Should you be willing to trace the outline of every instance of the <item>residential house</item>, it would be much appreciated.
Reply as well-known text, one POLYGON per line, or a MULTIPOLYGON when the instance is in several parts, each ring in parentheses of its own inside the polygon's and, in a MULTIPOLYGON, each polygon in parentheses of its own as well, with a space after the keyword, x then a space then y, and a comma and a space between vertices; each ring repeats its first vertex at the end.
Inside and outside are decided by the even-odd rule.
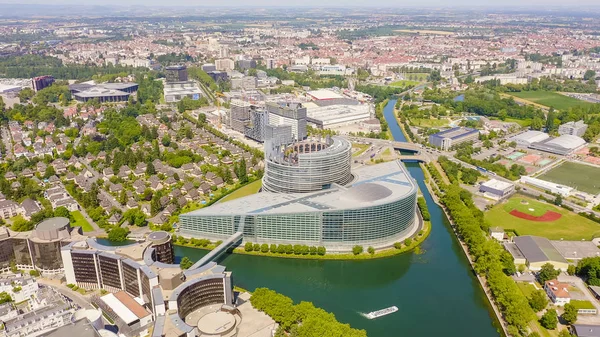
POLYGON ((0 201, 0 217, 2 217, 2 219, 8 219, 12 217, 17 216, 19 212, 19 204, 11 200, 2 200, 4 201, 0 201))
POLYGON ((20 204, 21 212, 22 216, 27 220, 30 220, 32 215, 40 211, 41 209, 39 203, 29 198, 27 198, 20 204))
POLYGON ((570 285, 565 283, 560 283, 557 279, 546 281, 544 285, 544 289, 552 301, 556 306, 563 306, 568 303, 570 303, 571 297, 569 293, 568 289, 570 285))

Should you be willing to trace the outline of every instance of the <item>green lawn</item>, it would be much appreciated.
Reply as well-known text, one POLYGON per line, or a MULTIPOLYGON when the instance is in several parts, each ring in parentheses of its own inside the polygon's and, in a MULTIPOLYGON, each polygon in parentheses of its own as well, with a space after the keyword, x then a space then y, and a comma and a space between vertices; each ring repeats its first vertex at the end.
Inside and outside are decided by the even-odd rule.
POLYGON ((358 149, 351 155, 354 157, 356 157, 360 155, 366 151, 370 146, 369 144, 364 144, 352 143, 352 147, 356 149, 358 149))
POLYGON ((562 208, 519 195, 517 195, 485 212, 485 220, 492 227, 497 226, 506 229, 513 229, 520 235, 532 235, 544 237, 553 240, 590 240, 596 237, 600 237, 600 224, 592 221, 579 215, 562 208), (547 222, 536 222, 518 218, 509 214, 510 211, 515 208, 523 212, 534 215, 539 215, 547 210, 550 210, 562 214, 561 218, 555 221, 547 222), (520 202, 521 200, 525 200, 529 203, 523 206, 520 202), (534 211, 529 211, 530 207, 534 211))
POLYGON ((518 282, 516 283, 519 288, 526 297, 529 297, 532 293, 536 291, 536 288, 530 283, 522 282, 518 282))
POLYGON ((539 179, 545 180, 559 184, 566 185, 575 188, 584 192, 596 195, 596 194, 600 193, 600 168, 583 164, 568 162, 566 162, 537 177, 539 179))
POLYGON ((224 202, 251 195, 257 193, 260 189, 262 185, 262 180, 259 179, 251 183, 236 190, 222 199, 220 202, 224 202))
POLYGON ((400 81, 396 81, 389 84, 390 86, 405 87, 410 85, 415 86, 419 84, 421 82, 416 81, 406 80, 398 80, 400 81))
POLYGON ((511 118, 507 118, 503 121, 506 122, 513 122, 518 124, 523 127, 528 127, 530 126, 532 121, 529 119, 524 120, 511 118))
POLYGON ((87 232, 94 231, 94 229, 90 223, 84 218, 80 211, 72 211, 71 214, 74 220, 71 224, 71 227, 81 227, 84 232, 87 232))
POLYGON ((428 127, 432 128, 443 127, 449 125, 449 121, 446 119, 442 119, 432 118, 428 119, 424 118, 410 118, 411 124, 415 126, 422 127, 428 127))
POLYGON ((585 300, 571 300, 570 303, 577 309, 595 309, 594 305, 589 301, 585 300))
POLYGON ((524 99, 528 100, 535 103, 561 110, 565 110, 571 107, 578 106, 589 106, 593 104, 588 102, 569 97, 556 92, 542 91, 522 91, 520 92, 511 92, 507 94, 524 99))

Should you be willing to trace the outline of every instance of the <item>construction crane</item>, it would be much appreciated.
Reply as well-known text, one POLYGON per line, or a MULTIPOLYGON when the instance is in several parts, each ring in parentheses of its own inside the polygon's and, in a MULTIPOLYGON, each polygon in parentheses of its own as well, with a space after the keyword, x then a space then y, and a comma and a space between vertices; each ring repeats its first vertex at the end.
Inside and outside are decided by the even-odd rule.
POLYGON ((219 115, 218 128, 221 129, 222 123, 222 115, 220 109, 221 105, 220 102, 219 97, 226 97, 223 93, 219 92, 217 92, 214 94, 218 97, 216 97, 215 101, 217 108, 217 112, 219 115))

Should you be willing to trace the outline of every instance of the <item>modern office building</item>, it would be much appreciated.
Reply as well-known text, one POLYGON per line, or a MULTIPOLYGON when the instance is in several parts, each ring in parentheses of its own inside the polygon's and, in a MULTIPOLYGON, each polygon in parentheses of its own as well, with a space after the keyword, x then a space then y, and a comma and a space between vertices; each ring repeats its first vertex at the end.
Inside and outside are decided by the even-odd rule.
POLYGON ((588 125, 583 122, 585 121, 582 120, 575 122, 574 121, 563 124, 559 126, 558 133, 561 135, 571 135, 581 137, 584 135, 587 129, 588 125))
POLYGON ((514 184, 494 179, 481 183, 480 188, 479 187, 480 192, 491 194, 493 196, 498 198, 502 198, 512 194, 515 190, 514 184))
POLYGON ((74 98, 78 101, 82 102, 86 102, 93 99, 96 99, 101 102, 120 102, 127 101, 130 95, 138 91, 138 83, 110 83, 96 84, 92 82, 87 82, 85 83, 80 83, 69 85, 69 89, 74 98))
POLYGON ((235 67, 235 63, 233 60, 229 59, 219 59, 215 60, 215 66, 217 71, 223 71, 227 72, 229 71, 233 71, 235 67))
POLYGON ((263 190, 276 193, 302 193, 318 191, 330 188, 333 184, 346 185, 354 179, 351 170, 351 156, 352 146, 350 142, 340 137, 328 137, 324 140, 307 140, 290 144, 274 145, 269 142, 265 144, 265 172, 263 178, 263 190))
POLYGON ((220 82, 224 82, 228 80, 229 78, 227 72, 223 71, 209 71, 211 72, 207 72, 207 73, 215 82, 216 83, 220 82))
POLYGON ((307 136, 307 109, 300 103, 278 102, 266 102, 266 108, 269 113, 269 124, 274 126, 289 125, 292 127, 292 137, 296 140, 304 140, 307 136))
POLYGON ((429 143, 433 146, 441 149, 447 151, 454 146, 465 142, 477 140, 479 136, 479 131, 475 129, 461 127, 457 127, 442 131, 437 133, 429 136, 429 143))
MULTIPOLYGON (((330 172, 331 166, 342 167, 346 166, 346 143, 334 138, 333 143, 321 145, 330 156, 320 156, 312 163, 316 166, 330 167, 324 171, 325 176, 341 178, 343 181, 319 181, 324 189, 308 193, 279 193, 263 192, 242 198, 200 209, 180 216, 180 233, 187 236, 220 239, 224 239, 239 232, 243 233, 243 239, 248 242, 275 244, 303 244, 313 246, 325 246, 328 251, 339 252, 350 251, 354 245, 372 246, 376 249, 390 247, 396 242, 412 235, 418 228, 418 219, 416 206, 417 186, 401 162, 396 161, 370 166, 361 167, 348 177, 349 172, 345 169, 330 172), (338 162, 329 159, 337 157, 338 162)), ((291 175, 287 177, 296 183, 290 187, 306 187, 302 179, 297 179, 291 175)), ((298 143, 298 151, 300 146, 317 147, 319 143, 298 143)), ((267 186, 286 189, 270 182, 267 177, 267 186)), ((309 185, 309 189, 318 187, 309 185)))
POLYGON ((165 72, 166 82, 168 83, 183 82, 187 82, 188 80, 188 74, 187 69, 185 65, 178 65, 174 66, 169 66, 165 68, 165 72))
POLYGON ((191 323, 186 319, 189 315, 210 305, 213 308, 235 312, 233 287, 230 272, 226 272, 224 267, 212 262, 200 267, 195 265, 183 271, 178 264, 173 264, 171 237, 167 232, 153 232, 144 241, 122 246, 106 246, 99 243, 94 239, 86 239, 72 242, 62 247, 61 256, 66 282, 87 289, 103 289, 112 293, 100 297, 94 296, 91 301, 113 320, 119 328, 119 332, 127 336, 146 336, 152 327, 152 336, 203 336, 198 329, 206 329, 208 325, 191 323))
POLYGON ((257 64, 256 60, 253 59, 249 60, 244 60, 246 59, 237 61, 238 67, 243 70, 254 68, 256 68, 257 64))
POLYGON ((47 76, 40 76, 32 78, 32 87, 35 92, 37 92, 53 84, 55 81, 54 77, 49 75, 45 75, 47 76))
POLYGON ((228 123, 229 127, 236 131, 241 132, 245 132, 245 128, 250 122, 250 114, 252 110, 257 108, 248 102, 241 100, 234 99, 236 100, 231 100, 228 119, 228 123))
POLYGON ((268 124, 268 111, 261 109, 254 109, 250 111, 249 122, 245 125, 244 130, 244 135, 248 138, 252 139, 258 142, 265 142, 266 131, 268 124))
POLYGON ((202 70, 207 73, 212 71, 216 71, 217 70, 215 64, 211 63, 205 63, 207 64, 203 64, 201 67, 202 70))

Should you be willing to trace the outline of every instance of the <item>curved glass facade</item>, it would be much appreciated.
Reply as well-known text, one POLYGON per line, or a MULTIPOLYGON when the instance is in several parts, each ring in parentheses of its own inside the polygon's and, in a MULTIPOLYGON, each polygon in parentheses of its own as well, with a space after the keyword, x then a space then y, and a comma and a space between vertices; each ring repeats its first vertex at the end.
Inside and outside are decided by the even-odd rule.
POLYGON ((244 221, 244 238, 249 241, 260 243, 302 244, 349 250, 355 245, 365 245, 382 246, 390 244, 399 238, 407 234, 415 221, 417 192, 416 188, 403 197, 382 204, 359 208, 338 210, 326 210, 315 212, 304 212, 273 214, 256 214, 211 216, 212 215, 192 215, 180 217, 182 233, 194 236, 214 238, 225 238, 233 234, 240 229, 240 221, 244 221))
POLYGON ((263 177, 263 189, 270 192, 281 193, 298 193, 318 191, 328 187, 334 183, 341 185, 345 185, 352 181, 353 177, 351 173, 351 143, 344 139, 335 137, 327 143, 307 141, 293 144, 282 150, 277 150, 265 160, 265 173, 263 177))
POLYGON ((193 283, 181 290, 177 297, 177 301, 178 313, 181 318, 184 318, 197 309, 207 305, 225 303, 225 296, 223 278, 209 278, 193 283))
POLYGON ((61 254, 60 252, 61 248, 61 241, 47 242, 39 242, 31 241, 31 253, 36 268, 43 270, 55 270, 63 268, 61 254))

